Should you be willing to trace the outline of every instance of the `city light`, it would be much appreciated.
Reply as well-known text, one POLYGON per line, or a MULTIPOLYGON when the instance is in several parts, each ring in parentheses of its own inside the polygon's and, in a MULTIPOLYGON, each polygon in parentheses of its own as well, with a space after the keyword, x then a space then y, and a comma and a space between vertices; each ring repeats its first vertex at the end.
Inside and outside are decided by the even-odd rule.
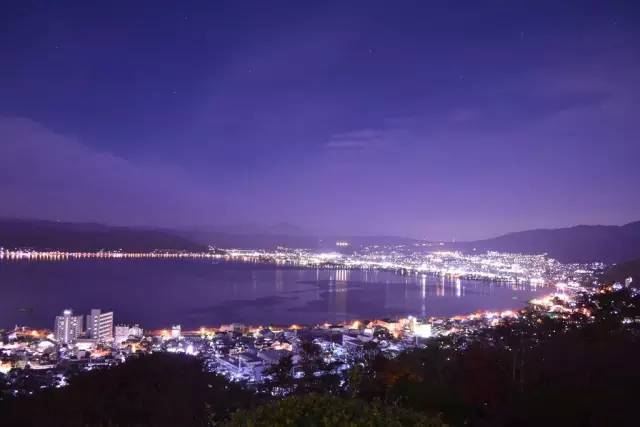
MULTIPOLYGON (((352 318, 343 322, 327 322, 317 325, 255 326, 236 323, 224 325, 204 325, 194 330, 183 329, 179 323, 164 329, 143 331, 139 325, 114 325, 114 313, 93 309, 87 317, 86 330, 82 329, 83 315, 74 315, 73 309, 65 309, 55 320, 56 329, 52 331, 19 328, 12 333, 8 342, 0 346, 0 354, 6 358, 0 369, 56 369, 57 364, 69 358, 79 359, 88 371, 121 363, 133 355, 155 352, 180 353, 203 359, 208 368, 233 380, 257 383, 265 380, 263 372, 285 354, 298 354, 302 335, 310 338, 324 349, 324 360, 339 362, 348 367, 362 356, 364 343, 373 342, 390 357, 404 350, 425 345, 430 340, 448 336, 470 336, 485 328, 492 328, 519 318, 520 312, 513 309, 498 311, 480 311, 448 317, 407 316, 391 319, 366 321, 352 318)), ((258 263, 335 270, 333 277, 336 282, 348 282, 350 270, 374 270, 391 271, 404 276, 415 276, 422 285, 423 294, 428 276, 440 277, 436 285, 436 296, 444 295, 444 280, 452 279, 455 297, 462 297, 465 288, 460 279, 501 282, 517 289, 525 285, 534 285, 540 288, 548 287, 549 293, 531 300, 530 307, 550 315, 568 316, 575 312, 588 316, 590 312, 584 307, 574 307, 575 296, 586 289, 579 283, 589 282, 601 264, 563 264, 547 256, 492 252, 467 254, 455 251, 425 251, 422 246, 402 245, 376 245, 348 253, 318 252, 303 249, 249 250, 230 249, 199 253, 187 252, 160 252, 138 253, 110 252, 72 252, 0 251, 0 257, 10 262, 34 260, 63 262, 72 259, 136 260, 151 258, 168 258, 219 259, 227 262, 258 263)), ((64 386, 65 381, 51 381, 54 387, 64 386)))

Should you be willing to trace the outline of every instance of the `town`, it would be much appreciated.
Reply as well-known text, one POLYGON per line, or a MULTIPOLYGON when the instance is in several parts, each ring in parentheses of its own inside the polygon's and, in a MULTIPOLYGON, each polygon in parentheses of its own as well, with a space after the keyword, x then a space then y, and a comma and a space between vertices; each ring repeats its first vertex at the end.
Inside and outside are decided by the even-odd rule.
POLYGON ((545 254, 502 253, 493 251, 465 253, 460 251, 447 251, 426 243, 364 246, 352 249, 348 241, 335 241, 334 251, 315 251, 307 249, 293 249, 280 247, 274 250, 242 249, 222 249, 211 246, 207 252, 162 251, 142 252, 107 251, 87 252, 39 251, 24 249, 11 250, 0 248, 0 260, 13 261, 26 261, 30 260, 55 261, 94 259, 134 260, 139 259, 208 259, 222 261, 269 263, 286 266, 317 268, 362 269, 397 271, 406 274, 430 274, 442 276, 452 276, 464 279, 484 280, 498 282, 527 283, 533 286, 540 286, 563 282, 589 283, 595 273, 604 269, 605 265, 599 262, 585 263, 561 263, 545 254))
MULTIPOLYGON (((223 375, 232 381, 242 382, 250 387, 257 387, 270 377, 270 368, 287 356, 292 356, 292 374, 295 379, 304 375, 299 366, 304 350, 304 343, 312 343, 319 349, 321 357, 332 369, 332 374, 340 374, 364 359, 372 350, 392 359, 407 349, 424 347, 429 341, 441 337, 469 337, 522 316, 522 311, 481 312, 444 318, 404 318, 355 321, 344 324, 269 326, 249 326, 237 323, 188 331, 178 325, 162 330, 144 330, 140 325, 118 325, 114 323, 115 313, 94 309, 85 315, 75 313, 70 309, 65 309, 55 318, 52 330, 18 327, 2 333, 0 341, 0 381, 4 382, 5 393, 16 395, 32 394, 40 389, 66 386, 70 377, 84 371, 107 368, 120 364, 132 357, 157 352, 181 353, 202 359, 207 369, 223 375)), ((631 287, 631 279, 604 289, 585 287, 576 284, 560 283, 547 296, 530 301, 527 310, 539 316, 564 319, 569 323, 576 312, 588 317, 590 313, 584 306, 577 303, 577 298, 631 287)), ((635 318, 625 322, 638 322, 635 318)))
MULTIPOLYGON (((67 384, 69 377, 79 372, 114 366, 139 355, 159 352, 182 353, 203 359, 207 368, 232 380, 258 386, 269 378, 269 368, 286 356, 292 356, 292 374, 299 377, 303 374, 298 367, 304 342, 312 342, 320 348, 324 362, 332 366, 333 373, 345 372, 373 349, 388 357, 394 357, 407 349, 423 347, 430 339, 447 336, 469 336, 518 317, 520 312, 516 310, 497 312, 485 311, 444 318, 412 316, 372 320, 350 320, 345 323, 312 325, 246 325, 238 323, 213 327, 205 326, 196 330, 183 330, 178 323, 164 329, 145 329, 139 325, 119 325, 116 312, 97 309, 83 315, 65 308, 53 321, 53 329, 34 329, 23 325, 2 333, 0 345, 0 379, 12 395, 29 394, 42 388, 61 387, 67 384)), ((171 252, 129 253, 123 252, 49 252, 25 250, 0 250, 0 258, 7 262, 79 260, 97 258, 131 260, 153 258, 179 258, 210 259, 219 262, 264 263, 301 268, 367 269, 391 271, 409 275, 431 275, 538 286, 550 291, 546 297, 534 299, 528 303, 547 315, 569 317, 572 312, 583 309, 576 306, 576 296, 593 291, 594 275, 605 267, 602 263, 578 264, 563 264, 543 254, 531 255, 492 252, 467 254, 460 252, 439 250, 423 245, 365 246, 351 251, 349 242, 337 240, 334 252, 319 252, 303 249, 249 250, 212 248, 205 253, 171 252)))

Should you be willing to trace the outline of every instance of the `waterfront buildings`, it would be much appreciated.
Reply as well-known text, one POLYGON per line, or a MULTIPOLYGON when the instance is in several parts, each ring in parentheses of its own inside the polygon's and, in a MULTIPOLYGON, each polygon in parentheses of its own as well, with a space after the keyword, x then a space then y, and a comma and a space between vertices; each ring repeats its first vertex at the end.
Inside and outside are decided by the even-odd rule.
POLYGON ((174 339, 180 339, 181 337, 181 326, 179 325, 173 325, 171 331, 171 338, 174 339))
MULTIPOLYGON (((490 328, 511 324, 516 320, 536 325, 545 318, 560 320, 568 327, 582 320, 589 322, 591 318, 590 305, 580 301, 603 293, 623 291, 629 292, 637 298, 640 292, 634 288, 623 290, 623 285, 598 288, 585 288, 563 284, 553 293, 530 301, 530 307, 522 311, 479 312, 445 318, 441 317, 412 317, 305 326, 295 325, 279 327, 273 326, 227 325, 185 331, 177 325, 169 330, 148 331, 144 334, 139 326, 117 325, 115 341, 101 343, 80 336, 82 316, 74 316, 70 309, 56 318, 55 341, 51 341, 50 331, 22 327, 0 333, 0 372, 9 373, 8 386, 11 394, 25 394, 44 387, 60 387, 66 384, 70 373, 114 366, 132 357, 151 352, 181 353, 200 358, 208 371, 219 373, 234 381, 243 381, 257 386, 270 378, 269 368, 285 356, 292 356, 292 374, 297 378, 303 376, 301 365, 305 357, 305 343, 312 343, 318 348, 319 356, 326 364, 334 366, 330 372, 341 375, 344 370, 374 355, 394 358, 403 351, 428 345, 429 341, 441 337, 453 337, 446 344, 464 347, 469 339, 491 339, 483 332, 490 328), (36 376, 42 380, 36 383, 24 382, 25 377, 31 380, 36 376)), ((640 316, 626 316, 622 321, 624 328, 640 324, 640 316)), ((330 371, 318 371, 316 375, 324 375, 330 371)))
POLYGON ((72 310, 67 309, 63 311, 62 316, 55 316, 54 335, 57 342, 64 344, 72 344, 79 338, 82 333, 83 323, 83 315, 74 316, 72 310))
MULTIPOLYGON (((231 379, 259 383, 269 378, 268 368, 285 355, 291 355, 296 376, 302 373, 299 369, 304 342, 312 342, 321 348, 323 361, 345 368, 376 352, 392 358, 407 349, 423 346, 431 339, 446 336, 473 336, 485 328, 494 327, 519 317, 518 311, 480 312, 448 318, 410 317, 307 326, 274 327, 254 326, 237 323, 194 330, 182 329, 179 324, 163 330, 143 332, 139 326, 118 325, 114 330, 114 314, 93 308, 87 317, 87 329, 83 335, 83 316, 74 316, 70 309, 56 317, 53 331, 18 328, 0 334, 0 371, 11 372, 12 394, 30 391, 22 385, 21 378, 33 378, 34 372, 48 375, 43 381, 43 387, 58 387, 66 384, 66 369, 89 370, 116 365, 131 357, 150 352, 177 352, 201 358, 208 370, 225 375, 231 379)), ((280 249, 273 251, 251 251, 229 250, 224 253, 186 254, 146 254, 96 253, 87 257, 192 257, 215 258, 238 262, 262 262, 303 267, 335 269, 336 306, 344 306, 344 288, 352 269, 391 270, 403 275, 415 275, 425 281, 428 275, 530 284, 534 286, 552 286, 557 292, 530 302, 537 315, 570 320, 571 314, 585 312, 572 301, 574 294, 585 291, 578 283, 592 283, 594 271, 603 269, 601 264, 562 264, 544 255, 528 255, 490 252, 468 254, 440 251, 422 252, 420 248, 406 246, 380 247, 375 246, 348 253, 317 253, 300 249, 280 249)), ((51 255, 29 252, 18 256, 38 259, 51 255)), ((640 318, 628 318, 625 324, 640 323, 640 318)), ((623 288, 622 283, 611 289, 623 288)))
POLYGON ((87 317, 87 333, 89 337, 99 342, 107 342, 113 340, 113 312, 107 312, 103 313, 100 309, 92 309, 90 313, 87 317))
POLYGON ((125 325, 119 325, 115 326, 115 335, 114 339, 116 344, 121 344, 131 338, 135 338, 138 339, 143 337, 143 329, 137 324, 133 326, 125 325))

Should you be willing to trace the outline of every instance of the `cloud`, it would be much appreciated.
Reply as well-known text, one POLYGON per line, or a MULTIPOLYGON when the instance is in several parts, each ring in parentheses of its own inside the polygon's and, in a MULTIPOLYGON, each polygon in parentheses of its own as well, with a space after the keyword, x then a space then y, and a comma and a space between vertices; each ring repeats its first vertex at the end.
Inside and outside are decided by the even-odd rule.
POLYGON ((361 150, 367 148, 371 148, 382 143, 381 135, 382 131, 371 129, 364 129, 345 133, 341 133, 332 135, 329 141, 325 143, 325 148, 332 150, 361 150))
POLYGON ((0 216, 41 218, 84 221, 88 220, 120 224, 168 225, 186 221, 190 223, 207 221, 212 214, 222 212, 212 201, 211 191, 193 184, 180 170, 163 165, 138 164, 110 153, 93 149, 73 138, 56 133, 29 119, 10 117, 0 117, 0 216))
POLYGON ((362 129, 349 132, 333 134, 330 138, 323 146, 329 150, 369 150, 378 148, 382 148, 388 144, 393 142, 394 138, 400 137, 401 129, 393 129, 389 130, 379 129, 362 129))
POLYGON ((361 149, 402 145, 444 148, 454 140, 502 141, 504 146, 516 141, 548 141, 560 138, 559 145, 572 145, 579 137, 610 136, 619 132, 618 140, 637 133, 638 126, 629 116, 635 112, 640 102, 640 87, 635 76, 640 72, 640 68, 635 62, 625 67, 614 67, 616 63, 630 61, 612 56, 606 64, 577 63, 569 65, 534 68, 498 81, 488 81, 481 87, 472 89, 462 97, 453 98, 458 102, 436 104, 426 102, 409 115, 402 117, 387 118, 379 128, 356 130, 333 135, 324 147, 332 149, 361 149))

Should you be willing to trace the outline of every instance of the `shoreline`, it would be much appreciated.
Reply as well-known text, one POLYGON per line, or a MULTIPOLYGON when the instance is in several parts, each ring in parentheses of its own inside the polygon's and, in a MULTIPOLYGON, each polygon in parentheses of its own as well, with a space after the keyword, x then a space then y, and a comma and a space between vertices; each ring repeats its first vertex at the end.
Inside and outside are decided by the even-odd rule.
MULTIPOLYGON (((263 266, 276 269, 338 271, 367 271, 387 273, 412 278, 439 278, 448 282, 463 280, 489 286, 494 285, 506 288, 522 287, 516 290, 539 292, 552 289, 555 285, 548 280, 543 283, 531 279, 519 280, 508 280, 501 276, 475 272, 453 272, 445 263, 439 271, 427 267, 419 261, 435 254, 452 256, 454 261, 480 255, 464 255, 459 252, 439 252, 416 255, 411 259, 413 264, 374 261, 370 258, 381 255, 347 255, 311 252, 305 249, 278 250, 274 251, 229 249, 205 252, 160 251, 146 252, 100 251, 89 252, 36 251, 23 249, 14 251, 0 250, 0 266, 4 263, 41 263, 76 261, 102 261, 109 262, 117 260, 135 261, 140 260, 211 260, 217 263, 263 266)), ((333 322, 322 319, 310 321, 286 321, 281 323, 293 323, 310 328, 331 323, 344 324, 365 319, 399 319, 411 315, 406 311, 394 315, 366 316, 355 314, 333 322)), ((447 315, 427 315, 423 312, 418 318, 444 319, 477 315, 483 313, 501 311, 520 311, 528 305, 530 299, 537 296, 528 296, 526 301, 521 300, 511 306, 505 306, 500 309, 480 309, 473 311, 462 311, 447 315)), ((527 255, 506 253, 488 252, 484 256, 490 259, 497 256, 545 260, 544 255, 527 255)), ((232 323, 279 326, 280 322, 260 322, 239 320, 232 323)), ((194 328, 218 329, 225 324, 221 322, 216 326, 199 326, 194 328)), ((159 327, 150 328, 150 330, 161 330, 170 326, 168 322, 159 327)), ((517 273, 525 276, 530 273, 525 269, 517 273)), ((29 313, 30 307, 17 309, 29 313)), ((568 265, 576 270, 577 265, 568 265)), ((406 259, 399 256, 398 260, 406 259)), ((589 272, 578 270, 582 273, 589 272)))

